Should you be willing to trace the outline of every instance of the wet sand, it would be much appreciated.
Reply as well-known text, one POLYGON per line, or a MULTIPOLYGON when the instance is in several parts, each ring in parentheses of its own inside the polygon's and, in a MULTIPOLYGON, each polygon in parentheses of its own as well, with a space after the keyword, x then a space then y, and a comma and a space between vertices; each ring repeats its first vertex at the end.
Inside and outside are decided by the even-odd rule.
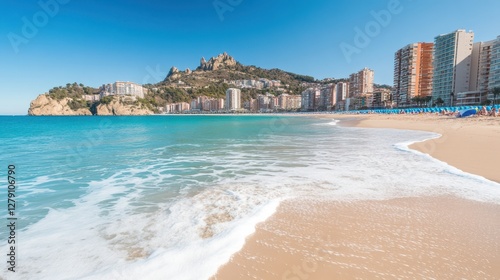
POLYGON ((466 172, 482 176, 493 181, 500 182, 500 117, 482 117, 458 119, 453 117, 430 115, 370 115, 366 117, 353 117, 335 116, 336 119, 346 120, 345 124, 353 126, 369 128, 389 128, 426 131, 433 132, 442 135, 442 137, 435 139, 412 145, 410 147, 456 167, 466 172))
MULTIPOLYGON (((213 279, 421 279, 426 278, 449 279, 463 278, 470 279, 500 279, 500 204, 482 203, 449 196, 451 197, 420 197, 375 201, 341 201, 293 200, 282 203, 275 214, 265 222, 257 225, 255 234, 249 236, 243 249, 235 254, 227 264, 221 267, 213 279)), ((500 161, 500 119, 471 119, 459 120, 435 116, 370 116, 361 117, 343 116, 343 125, 370 127, 424 130, 443 134, 442 138, 415 144, 411 147, 445 161, 463 170, 483 176, 492 180, 500 181, 499 172, 494 172, 500 161)))
POLYGON ((282 204, 275 215, 265 222, 257 226, 257 232, 248 239, 243 249, 234 255, 229 263, 222 267, 213 279, 420 279, 428 278, 447 279, 463 278, 468 279, 498 279, 500 275, 500 206, 486 204, 449 197, 437 198, 410 198, 381 201, 338 202, 312 201, 289 201, 282 204))

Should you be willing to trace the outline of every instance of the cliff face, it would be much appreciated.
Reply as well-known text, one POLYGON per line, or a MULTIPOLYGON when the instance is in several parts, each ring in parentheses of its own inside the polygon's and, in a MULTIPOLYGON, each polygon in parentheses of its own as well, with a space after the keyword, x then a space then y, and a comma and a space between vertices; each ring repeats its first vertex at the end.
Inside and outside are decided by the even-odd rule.
POLYGON ((118 115, 116 116, 137 115, 152 115, 154 112, 146 108, 139 107, 141 105, 129 104, 125 103, 123 99, 117 96, 115 96, 112 101, 108 104, 101 104, 97 106, 97 115, 103 116, 118 115))
POLYGON ((71 109, 68 103, 73 100, 70 98, 66 98, 59 100, 53 99, 49 96, 44 94, 39 96, 31 102, 28 112, 29 115, 40 116, 53 116, 86 115, 92 115, 91 111, 85 108, 81 108, 76 110, 71 109))
MULTIPOLYGON (((31 102, 28 114, 34 116, 76 116, 93 115, 89 108, 82 108, 75 110, 70 108, 69 103, 74 99, 67 97, 60 100, 56 100, 45 94, 41 94, 36 99, 31 102)), ((119 115, 123 116, 128 115, 152 115, 154 112, 146 108, 144 108, 132 102, 125 97, 114 96, 112 100, 107 104, 100 104, 95 107, 96 115, 106 116, 115 115, 119 115)))
POLYGON ((217 57, 213 57, 207 62, 204 57, 200 60, 200 65, 197 70, 210 71, 215 71, 221 68, 227 68, 234 67, 237 63, 235 59, 224 52, 223 54, 219 54, 217 57))
MULTIPOLYGON (((222 54, 220 54, 216 57, 212 57, 207 62, 203 56, 200 61, 200 66, 194 71, 216 71, 222 69, 230 69, 237 65, 238 62, 232 57, 225 52, 222 54)), ((177 67, 173 66, 170 70, 165 79, 165 81, 171 81, 176 80, 184 76, 181 74, 190 75, 194 72, 188 68, 184 71, 180 71, 177 67)))

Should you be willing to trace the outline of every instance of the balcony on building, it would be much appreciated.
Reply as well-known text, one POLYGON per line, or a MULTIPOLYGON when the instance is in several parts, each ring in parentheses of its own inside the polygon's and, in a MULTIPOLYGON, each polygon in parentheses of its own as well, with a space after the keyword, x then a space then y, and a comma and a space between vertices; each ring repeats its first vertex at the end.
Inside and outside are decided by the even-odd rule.
POLYGON ((480 91, 468 91, 470 92, 465 92, 457 93, 456 96, 456 105, 459 106, 479 105, 483 103, 485 101, 484 97, 481 93, 480 91))

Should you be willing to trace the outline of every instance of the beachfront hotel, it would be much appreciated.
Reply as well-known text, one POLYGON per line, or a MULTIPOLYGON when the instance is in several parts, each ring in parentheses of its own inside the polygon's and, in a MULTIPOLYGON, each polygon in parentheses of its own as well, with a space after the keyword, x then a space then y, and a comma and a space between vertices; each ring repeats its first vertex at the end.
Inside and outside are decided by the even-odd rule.
POLYGON ((394 89, 393 93, 394 101, 399 105, 409 105, 413 97, 423 97, 432 95, 433 61, 434 44, 421 42, 407 45, 395 53, 394 66, 394 89))
POLYGON ((233 111, 238 110, 242 108, 241 103, 241 90, 239 89, 233 88, 229 88, 226 92, 226 98, 225 102, 226 102, 225 106, 226 110, 231 111, 233 111))
POLYGON ((491 53, 495 40, 490 41, 474 43, 471 58, 471 74, 469 86, 469 91, 465 92, 459 92, 456 97, 457 99, 456 105, 468 105, 481 104, 487 100, 487 96, 489 89, 489 84, 491 60, 491 53))
POLYGON ((141 85, 131 82, 126 82, 116 81, 115 83, 103 85, 100 89, 100 97, 116 95, 120 95, 124 96, 127 95, 136 97, 140 98, 144 98, 144 94, 146 90, 141 85))
POLYGON ((472 31, 468 32, 465 30, 457 30, 457 31, 435 37, 434 50, 434 61, 433 66, 434 70, 432 96, 435 103, 440 97, 446 106, 450 106, 454 105, 454 99, 457 93, 468 92, 471 76, 471 56, 473 47, 474 35, 472 31))

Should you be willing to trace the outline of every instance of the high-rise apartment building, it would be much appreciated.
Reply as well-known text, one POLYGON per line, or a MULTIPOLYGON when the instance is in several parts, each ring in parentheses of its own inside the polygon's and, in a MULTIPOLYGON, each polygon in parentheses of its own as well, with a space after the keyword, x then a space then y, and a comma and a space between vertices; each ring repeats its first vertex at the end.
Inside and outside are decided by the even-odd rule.
POLYGON ((301 102, 302 110, 305 111, 311 111, 316 110, 319 108, 320 104, 320 100, 321 92, 319 88, 310 88, 301 93, 301 102))
POLYGON ((211 99, 211 110, 214 111, 220 111, 224 109, 225 100, 222 98, 211 99))
POLYGON ((338 82, 336 86, 336 94, 337 102, 343 101, 344 100, 348 98, 349 90, 349 84, 345 82, 338 82))
POLYGON ((331 110, 332 107, 334 107, 337 101, 336 96, 336 85, 334 84, 330 84, 320 89, 320 94, 319 109, 324 110, 331 110))
POLYGON ((290 96, 289 94, 282 94, 278 96, 278 109, 280 109, 284 110, 288 109, 287 106, 288 100, 290 96))
POLYGON ((242 108, 241 103, 241 89, 229 88, 226 92, 226 102, 225 109, 229 111, 233 111, 238 110, 242 108))
POLYGON ((276 100, 274 99, 274 95, 273 95, 269 93, 264 94, 266 95, 259 94, 257 98, 258 106, 259 110, 262 111, 267 111, 273 109, 274 109, 276 100))
POLYGON ((500 36, 498 36, 493 45, 490 56, 491 62, 490 66, 489 79, 488 83, 489 89, 492 89, 496 87, 500 87, 500 36))
POLYGON ((432 96, 435 103, 440 97, 447 106, 454 104, 454 99, 457 93, 465 92, 469 91, 471 75, 471 56, 473 47, 474 35, 473 31, 467 32, 464 30, 458 30, 448 34, 440 35, 435 38, 434 49, 434 67, 432 96))
POLYGON ((394 62, 394 90, 393 94, 394 100, 398 105, 409 104, 412 98, 430 96, 432 92, 433 64, 433 57, 434 43, 415 43, 406 46, 396 52, 394 62))
POLYGON ((180 102, 182 103, 167 104, 164 109, 165 113, 184 113, 190 111, 190 103, 184 102, 180 102))
POLYGON ((352 107, 356 109, 364 107, 370 107, 372 106, 374 87, 374 71, 367 68, 365 68, 357 73, 351 74, 349 80, 349 98, 353 98, 355 101, 351 104, 355 107, 352 107))
POLYGON ((349 80, 349 97, 356 97, 361 95, 372 94, 374 90, 374 71, 367 68, 365 68, 357 73, 351 74, 349 80))
POLYGON ((495 40, 490 41, 474 43, 471 58, 471 78, 469 87, 469 91, 476 91, 483 94, 488 92, 491 64, 491 55, 495 40))
POLYGON ((489 90, 489 85, 491 62, 491 54, 496 40, 485 42, 480 42, 474 43, 471 55, 471 68, 470 73, 469 90, 466 92, 458 92, 456 96, 456 105, 474 105, 481 104, 486 101, 489 90))

